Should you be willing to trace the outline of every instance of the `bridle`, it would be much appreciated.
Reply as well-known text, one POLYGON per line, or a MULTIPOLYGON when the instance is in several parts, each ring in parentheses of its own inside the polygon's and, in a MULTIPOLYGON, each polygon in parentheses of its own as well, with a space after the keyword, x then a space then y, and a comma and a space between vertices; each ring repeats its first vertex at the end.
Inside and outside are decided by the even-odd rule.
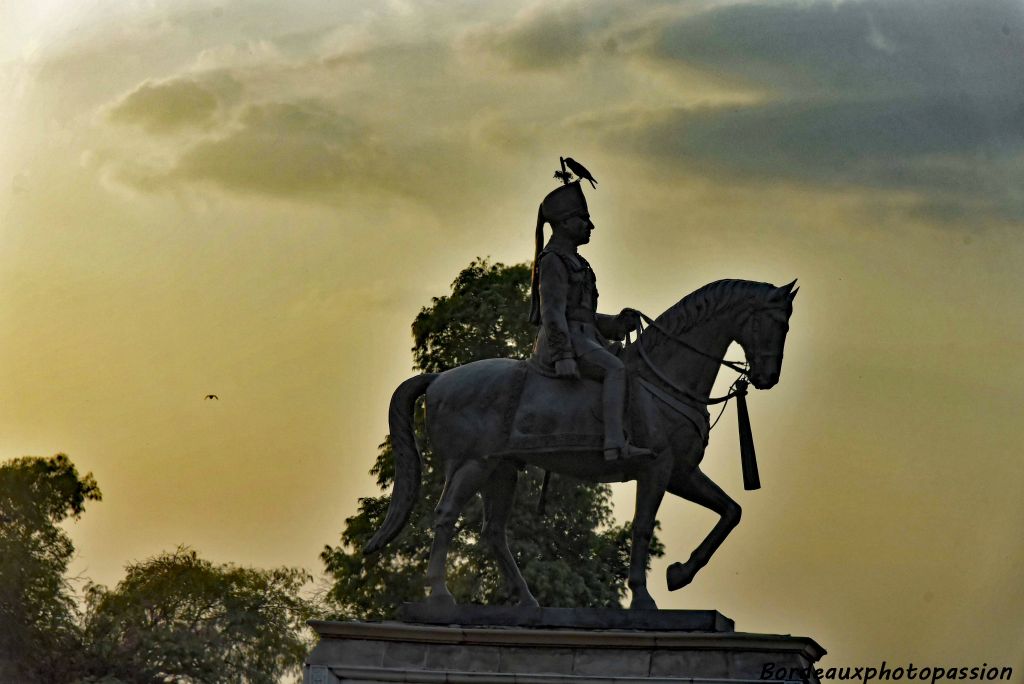
MULTIPOLYGON (((646 315, 634 309, 629 309, 638 316, 636 345, 641 358, 647 366, 664 385, 695 404, 704 406, 723 403, 722 411, 714 423, 708 424, 709 415, 704 411, 704 424, 709 426, 702 432, 706 446, 707 435, 721 417, 729 400, 735 397, 737 401, 737 425, 739 434, 740 456, 745 490, 753 490, 761 488, 750 422, 746 402, 750 364, 746 362, 742 364, 727 360, 708 353, 696 347, 681 337, 670 332, 646 315), (647 330, 654 329, 671 341, 738 373, 739 377, 735 380, 726 395, 716 398, 701 398, 669 378, 651 361, 643 342, 644 333, 643 322, 648 324, 647 330)), ((755 360, 764 357, 770 358, 779 354, 761 353, 757 350, 761 312, 774 307, 760 306, 750 310, 738 324, 741 328, 750 321, 752 328, 751 346, 746 356, 755 360)), ((664 401, 685 415, 687 410, 684 403, 663 396, 664 401)), ((652 391, 657 397, 664 390, 652 391)))
MULTIPOLYGON (((749 384, 747 378, 750 371, 750 364, 746 362, 740 363, 728 360, 708 353, 696 347, 681 337, 670 332, 644 313, 634 309, 626 309, 637 315, 640 320, 635 330, 637 337, 634 343, 637 347, 641 358, 654 375, 669 388, 698 404, 711 405, 726 402, 736 396, 746 395, 749 384), (643 323, 647 323, 648 329, 654 329, 671 341, 738 373, 739 377, 733 383, 728 394, 715 398, 701 398, 688 389, 667 377, 651 360, 643 344, 643 323)), ((770 358, 778 355, 771 353, 761 353, 757 351, 758 330, 760 323, 757 313, 769 307, 761 307, 750 311, 744 319, 737 324, 741 327, 752 317, 753 335, 752 348, 747 356, 756 359, 760 357, 770 358)))

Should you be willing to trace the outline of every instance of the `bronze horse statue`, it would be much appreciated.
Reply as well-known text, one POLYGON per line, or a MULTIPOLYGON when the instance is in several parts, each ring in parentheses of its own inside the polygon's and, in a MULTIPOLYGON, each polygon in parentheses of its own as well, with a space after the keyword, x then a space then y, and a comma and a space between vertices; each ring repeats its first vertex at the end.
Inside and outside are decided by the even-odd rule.
MULTIPOLYGON (((640 433, 655 457, 639 462, 603 459, 600 443, 568 445, 566 441, 540 439, 529 448, 512 446, 509 421, 519 407, 525 376, 536 378, 541 407, 550 415, 539 415, 541 428, 550 429, 569 402, 550 393, 572 386, 585 393, 586 380, 545 379, 540 372, 525 369, 532 362, 507 359, 485 359, 439 373, 414 376, 397 387, 390 403, 389 423, 395 458, 395 485, 385 521, 363 550, 368 554, 378 551, 402 530, 420 493, 421 465, 413 431, 413 407, 420 396, 426 394, 426 427, 434 451, 444 462, 445 484, 436 512, 426 582, 430 589, 428 603, 454 604, 445 580, 448 547, 462 509, 478 491, 483 497, 484 521, 481 537, 490 546, 518 606, 538 606, 507 545, 506 524, 513 503, 518 469, 524 462, 589 481, 606 482, 633 480, 637 482, 628 585, 632 594, 631 609, 657 608, 646 586, 646 568, 656 513, 666 491, 713 510, 722 517, 684 563, 672 563, 666 572, 670 591, 688 585, 740 520, 741 507, 700 470, 708 433, 706 403, 728 347, 734 340, 742 347, 747 361, 746 376, 756 389, 770 389, 779 380, 795 290, 792 283, 783 287, 743 280, 721 280, 697 289, 664 312, 621 352, 631 378, 630 421, 634 434, 640 433)), ((588 392, 596 397, 600 390, 594 382, 588 392)))

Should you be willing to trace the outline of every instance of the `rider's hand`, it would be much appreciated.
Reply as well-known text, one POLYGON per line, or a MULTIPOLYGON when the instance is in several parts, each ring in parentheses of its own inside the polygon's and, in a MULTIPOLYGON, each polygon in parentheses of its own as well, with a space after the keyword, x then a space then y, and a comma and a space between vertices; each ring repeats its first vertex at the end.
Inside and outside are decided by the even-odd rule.
POLYGON ((624 308, 616 318, 616 322, 618 329, 621 333, 621 337, 624 338, 630 333, 639 330, 641 323, 641 318, 639 312, 631 308, 624 308))
POLYGON ((580 377, 577 363, 575 359, 571 358, 555 361, 555 369, 556 375, 560 378, 566 378, 579 379, 580 377))

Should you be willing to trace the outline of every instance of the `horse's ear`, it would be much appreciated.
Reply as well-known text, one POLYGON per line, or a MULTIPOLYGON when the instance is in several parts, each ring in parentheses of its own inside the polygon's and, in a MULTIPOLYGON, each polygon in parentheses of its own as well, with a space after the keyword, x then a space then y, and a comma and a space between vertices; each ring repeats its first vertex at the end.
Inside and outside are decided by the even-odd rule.
POLYGON ((769 296, 769 301, 776 302, 780 302, 788 297, 792 288, 795 285, 796 281, 795 279, 790 283, 774 289, 769 296))
POLYGON ((795 279, 787 284, 780 287, 776 287, 769 296, 769 301, 776 302, 781 302, 787 299, 792 302, 792 295, 791 291, 796 283, 797 279, 795 279))
POLYGON ((794 299, 800 288, 798 287, 795 289, 787 295, 788 300, 792 303, 794 299))

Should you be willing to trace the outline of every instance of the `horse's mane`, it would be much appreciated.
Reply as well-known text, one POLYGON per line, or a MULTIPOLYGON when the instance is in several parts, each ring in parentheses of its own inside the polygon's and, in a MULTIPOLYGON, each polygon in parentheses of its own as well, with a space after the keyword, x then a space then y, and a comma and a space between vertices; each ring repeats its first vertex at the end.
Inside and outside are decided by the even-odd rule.
POLYGON ((723 279, 705 285, 687 295, 656 318, 658 325, 674 335, 681 335, 697 325, 738 305, 763 298, 776 289, 774 285, 767 283, 734 279, 723 279))

